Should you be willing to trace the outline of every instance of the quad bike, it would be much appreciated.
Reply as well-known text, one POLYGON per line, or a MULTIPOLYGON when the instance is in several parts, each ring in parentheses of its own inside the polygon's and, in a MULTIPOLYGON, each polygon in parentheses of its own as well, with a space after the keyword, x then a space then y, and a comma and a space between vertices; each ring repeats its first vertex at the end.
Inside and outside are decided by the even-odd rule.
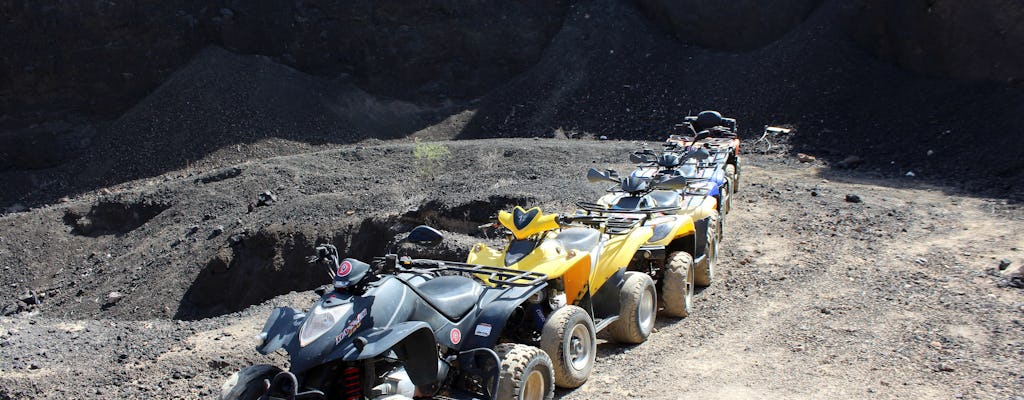
MULTIPOLYGON (((503 332, 516 327, 507 325, 513 314, 524 315, 546 286, 546 275, 502 268, 414 259, 390 254, 376 259, 373 266, 351 258, 340 261, 336 247, 322 244, 310 261, 327 264, 334 287, 305 313, 288 307, 275 308, 258 336, 257 350, 264 355, 283 348, 289 355, 288 371, 272 365, 247 366, 229 378, 222 387, 221 399, 392 399, 439 397, 462 399, 551 399, 553 395, 553 368, 547 353, 526 344, 509 344, 503 332), (487 278, 487 285, 474 277, 487 278)), ((411 231, 406 242, 435 244, 441 240, 440 232, 422 225, 411 231)))
POLYGON ((509 243, 502 248, 492 248, 482 243, 475 244, 468 257, 467 263, 509 268, 543 274, 548 277, 548 288, 541 293, 542 302, 523 323, 517 342, 538 345, 553 360, 556 385, 566 388, 577 388, 586 381, 594 365, 596 354, 596 334, 607 329, 613 339, 619 342, 635 344, 644 342, 653 330, 657 308, 657 294, 655 284, 649 275, 626 269, 640 247, 652 237, 654 231, 634 220, 614 220, 601 216, 545 214, 537 206, 528 210, 516 206, 511 212, 500 211, 496 223, 484 225, 506 231, 509 243))
POLYGON ((706 191, 708 196, 715 197, 719 214, 724 218, 730 210, 733 191, 731 187, 733 181, 728 178, 724 153, 713 153, 704 148, 684 148, 672 143, 665 143, 663 152, 659 154, 649 149, 644 149, 630 154, 630 160, 637 164, 637 168, 629 176, 655 178, 681 176, 688 179, 687 186, 692 189, 706 191))
POLYGON ((717 202, 706 186, 692 186, 686 177, 675 175, 657 175, 650 177, 631 175, 622 179, 613 171, 600 172, 590 168, 587 179, 592 182, 612 182, 609 193, 594 203, 580 202, 578 214, 637 220, 652 229, 653 235, 640 249, 628 268, 632 271, 645 272, 657 280, 664 314, 675 317, 687 317, 692 310, 692 299, 695 286, 709 286, 713 279, 717 258, 722 220, 716 208, 717 202))
POLYGON ((678 135, 670 135, 666 142, 683 148, 702 147, 711 152, 715 163, 721 163, 730 182, 729 186, 733 193, 738 191, 741 177, 740 162, 740 146, 741 142, 738 135, 738 124, 735 119, 722 117, 718 111, 703 111, 694 116, 685 116, 683 124, 677 125, 683 131, 678 135))

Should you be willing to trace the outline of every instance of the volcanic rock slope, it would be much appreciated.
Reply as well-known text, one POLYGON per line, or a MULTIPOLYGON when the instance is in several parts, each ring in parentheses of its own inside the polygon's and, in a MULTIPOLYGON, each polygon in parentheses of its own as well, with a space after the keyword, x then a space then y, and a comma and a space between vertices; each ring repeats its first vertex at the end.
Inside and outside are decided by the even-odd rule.
MULTIPOLYGON (((875 21, 870 18, 877 7, 863 11, 851 1, 823 1, 806 14, 808 2, 790 1, 771 3, 790 12, 786 19, 806 15, 806 19, 778 37, 766 29, 762 35, 778 39, 750 51, 736 52, 710 46, 681 45, 676 37, 686 38, 688 31, 672 31, 652 22, 629 2, 600 1, 577 3, 537 64, 481 100, 474 117, 460 136, 467 138, 534 135, 605 135, 612 138, 658 138, 684 115, 713 107, 739 119, 747 135, 759 135, 764 125, 788 125, 799 129, 792 141, 795 150, 814 154, 836 163, 852 154, 869 161, 867 168, 891 177, 912 171, 915 175, 978 191, 1019 192, 1011 182, 1020 180, 1024 127, 1017 116, 1024 114, 1024 91, 1004 84, 953 80, 918 75, 872 57, 851 36, 851 32, 875 21)), ((642 4, 665 3, 670 8, 693 2, 692 12, 706 11, 708 20, 725 17, 699 1, 664 2, 643 0, 642 4)), ((1005 52, 1017 54, 1024 41, 1010 35, 999 41, 1005 52)), ((729 30, 715 31, 714 41, 720 42, 729 37, 729 30)), ((910 40, 895 42, 903 46, 911 46, 910 40)), ((900 21, 896 15, 886 21, 900 21)))

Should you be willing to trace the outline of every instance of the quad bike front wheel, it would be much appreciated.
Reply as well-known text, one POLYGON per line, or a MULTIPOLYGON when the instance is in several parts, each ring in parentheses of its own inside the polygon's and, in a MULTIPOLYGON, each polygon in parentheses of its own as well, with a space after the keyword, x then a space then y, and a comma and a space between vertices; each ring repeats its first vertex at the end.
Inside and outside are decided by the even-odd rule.
POLYGON ((609 327, 612 338, 621 343, 638 344, 646 341, 653 329, 657 311, 657 292, 653 279, 645 273, 631 271, 625 273, 625 279, 620 291, 620 311, 619 318, 609 327))
POLYGON ((661 297, 663 308, 662 313, 667 316, 682 318, 688 316, 692 311, 692 299, 694 291, 694 265, 692 255, 683 251, 671 252, 666 262, 661 280, 662 288, 661 297))
POLYGON ((589 377, 596 359, 596 330, 593 320, 585 310, 577 306, 569 305, 560 308, 553 313, 544 324, 541 335, 540 346, 550 357, 554 365, 554 383, 563 388, 575 388, 581 386, 589 377))
POLYGON ((705 259, 698 265, 694 269, 694 283, 702 287, 707 287, 712 283, 718 258, 719 242, 721 238, 721 215, 713 214, 710 218, 708 225, 707 240, 707 244, 705 250, 705 259))
POLYGON ((725 173, 726 179, 730 181, 730 188, 732 193, 738 192, 739 178, 737 171, 736 165, 732 164, 727 164, 724 169, 725 173))
POLYGON ((527 400, 549 400, 553 399, 554 379, 552 361, 544 351, 532 346, 521 344, 501 344, 495 347, 495 351, 501 361, 497 398, 502 399, 527 400))
POLYGON ((255 365, 246 367, 233 374, 222 384, 219 400, 254 400, 258 399, 263 395, 266 388, 264 381, 269 379, 273 379, 282 370, 276 366, 268 365, 255 365))

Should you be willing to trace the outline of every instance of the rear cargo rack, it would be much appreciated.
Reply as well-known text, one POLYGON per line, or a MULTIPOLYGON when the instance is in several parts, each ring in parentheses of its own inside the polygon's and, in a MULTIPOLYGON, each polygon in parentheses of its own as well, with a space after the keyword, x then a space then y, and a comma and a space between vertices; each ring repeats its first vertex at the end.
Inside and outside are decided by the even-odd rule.
POLYGON ((414 259, 411 263, 435 263, 436 267, 424 269, 429 272, 441 272, 448 271, 472 274, 485 280, 497 286, 514 286, 518 287, 535 286, 545 283, 549 278, 546 274, 530 271, 525 271, 508 268, 490 266, 438 260, 414 259))

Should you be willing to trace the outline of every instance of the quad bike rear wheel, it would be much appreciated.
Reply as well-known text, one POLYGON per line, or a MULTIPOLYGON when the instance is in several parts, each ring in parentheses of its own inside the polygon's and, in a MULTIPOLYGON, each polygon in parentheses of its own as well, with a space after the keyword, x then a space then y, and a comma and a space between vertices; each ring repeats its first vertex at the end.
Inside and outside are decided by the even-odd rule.
POLYGON ((495 347, 495 351, 501 361, 497 398, 503 399, 526 400, 549 400, 553 399, 554 379, 552 361, 544 351, 532 346, 521 344, 501 344, 495 347))
POLYGON ((260 364, 246 367, 233 374, 222 384, 219 400, 255 400, 261 397, 266 389, 265 380, 272 379, 282 370, 276 366, 260 364))
POLYGON ((553 362, 554 366, 554 383, 563 388, 575 388, 580 386, 589 378, 596 359, 596 329, 592 318, 584 309, 573 305, 567 305, 553 312, 544 325, 541 336, 540 347, 546 352, 553 362))
POLYGON ((621 343, 638 344, 646 341, 653 329, 657 311, 657 292, 654 282, 650 276, 644 273, 633 271, 625 272, 625 279, 620 291, 620 310, 619 319, 611 324, 609 331, 613 339, 621 343))
POLYGON ((700 264, 695 266, 694 271, 694 283, 702 287, 707 287, 712 283, 718 258, 719 242, 721 238, 721 215, 713 214, 710 218, 708 225, 707 240, 707 245, 705 249, 705 259, 700 264))
POLYGON ((692 311, 692 300, 694 289, 694 268, 692 255, 683 251, 678 251, 669 254, 661 280, 662 288, 661 297, 664 315, 683 318, 689 315, 692 311))

